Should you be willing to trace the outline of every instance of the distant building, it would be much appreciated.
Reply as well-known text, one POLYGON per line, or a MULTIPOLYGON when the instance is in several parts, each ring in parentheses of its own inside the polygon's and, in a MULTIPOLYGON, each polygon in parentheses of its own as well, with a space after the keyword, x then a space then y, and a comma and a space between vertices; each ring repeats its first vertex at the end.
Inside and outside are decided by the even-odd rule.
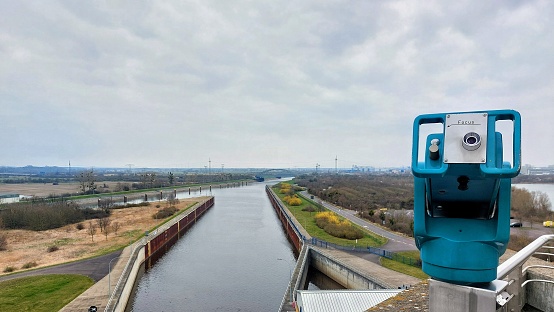
POLYGON ((525 165, 523 168, 522 172, 525 174, 532 175, 554 175, 554 165, 553 165, 546 167, 534 167, 529 165, 525 165))
POLYGON ((0 196, 0 204, 12 203, 19 202, 20 199, 20 195, 19 194, 1 193, 0 196))

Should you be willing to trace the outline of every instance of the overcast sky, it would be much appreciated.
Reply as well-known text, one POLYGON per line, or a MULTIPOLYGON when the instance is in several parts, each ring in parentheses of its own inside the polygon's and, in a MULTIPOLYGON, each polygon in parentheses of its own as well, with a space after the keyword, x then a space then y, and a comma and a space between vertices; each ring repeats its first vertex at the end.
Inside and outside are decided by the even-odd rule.
POLYGON ((0 166, 68 166, 123 167, 130 163, 137 167, 205 167, 241 167, 291 168, 300 167, 335 167, 335 156, 339 167, 362 166, 408 166, 411 161, 412 120, 419 114, 515 108, 522 116, 522 156, 524 164, 554 165, 554 4, 550 1, 136 1, 0 1, 0 137, 2 142, 0 166))

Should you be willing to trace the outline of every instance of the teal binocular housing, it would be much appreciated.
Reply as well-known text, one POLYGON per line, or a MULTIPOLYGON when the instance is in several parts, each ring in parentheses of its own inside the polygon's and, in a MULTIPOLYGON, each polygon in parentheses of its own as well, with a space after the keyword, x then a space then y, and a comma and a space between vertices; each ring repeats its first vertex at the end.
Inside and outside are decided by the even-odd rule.
POLYGON ((511 179, 519 174, 521 163, 521 118, 519 112, 512 110, 495 110, 491 111, 464 112, 420 115, 414 121, 413 130, 412 171, 414 178, 414 235, 417 247, 421 250, 422 270, 434 279, 457 284, 487 283, 496 279, 499 257, 505 252, 509 239, 510 229, 511 179), (504 161, 502 132, 497 131, 497 121, 512 121, 512 161, 504 161), (420 140, 420 128, 426 124, 443 124, 443 132, 428 134, 425 140, 420 140), (420 145, 425 142, 425 150, 420 152, 420 145))

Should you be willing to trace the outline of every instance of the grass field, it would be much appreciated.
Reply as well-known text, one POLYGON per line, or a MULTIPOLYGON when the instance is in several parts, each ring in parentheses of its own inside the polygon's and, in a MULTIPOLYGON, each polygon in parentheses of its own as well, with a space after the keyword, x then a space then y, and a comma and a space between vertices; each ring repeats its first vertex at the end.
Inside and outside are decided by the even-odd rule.
POLYGON ((59 310, 83 292, 94 284, 93 280, 85 276, 79 275, 44 275, 40 276, 35 276, 6 281, 0 283, 0 305, 3 311, 27 311, 46 312, 59 310))
MULTIPOLYGON (((384 237, 373 235, 361 228, 364 233, 364 237, 357 240, 351 240, 339 238, 332 236, 317 226, 314 216, 315 216, 316 212, 303 211, 303 209, 309 206, 317 206, 317 204, 302 197, 302 204, 298 206, 291 206, 283 202, 306 231, 312 236, 328 242, 344 246, 352 247, 357 246, 368 247, 366 246, 377 247, 386 243, 387 241, 384 237)), ((282 201, 286 194, 280 194, 278 188, 273 190, 282 201)))
MULTIPOLYGON (((301 210, 309 206, 317 207, 318 204, 302 196, 302 204, 298 206, 291 206, 283 202, 293 214, 310 235, 329 242, 345 246, 368 246, 377 247, 384 244, 388 241, 382 237, 369 234, 367 231, 364 231, 365 235, 363 239, 359 239, 357 243, 351 240, 337 238, 330 235, 316 225, 314 216, 316 212, 310 212, 301 210)), ((395 271, 403 273, 421 279, 427 279, 428 277, 421 269, 404 263, 382 257, 381 260, 381 264, 385 267, 395 271)), ((419 251, 408 251, 404 252, 398 252, 397 255, 416 260, 419 260, 419 251)), ((279 187, 272 189, 282 201, 286 194, 279 194, 279 187)))
MULTIPOLYGON (((426 274, 419 268, 393 260, 387 258, 381 257, 381 265, 392 270, 406 274, 421 279, 426 279, 430 277, 426 274)), ((398 252, 397 255, 403 256, 407 258, 411 258, 415 260, 419 260, 419 251, 406 251, 404 252, 398 252)))

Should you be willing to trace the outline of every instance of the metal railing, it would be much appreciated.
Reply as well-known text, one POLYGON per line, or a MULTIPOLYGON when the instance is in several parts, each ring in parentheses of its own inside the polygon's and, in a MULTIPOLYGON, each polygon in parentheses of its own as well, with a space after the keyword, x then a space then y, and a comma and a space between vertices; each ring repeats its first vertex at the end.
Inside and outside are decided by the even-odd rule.
POLYGON ((147 241, 145 237, 144 237, 137 241, 134 245, 132 249, 131 254, 113 291, 112 292, 104 310, 105 312, 114 311, 114 310, 118 303, 126 283, 128 279, 139 252, 141 248, 145 245, 147 241))
POLYGON ((409 257, 393 252, 384 249, 368 246, 345 246, 332 243, 316 238, 312 238, 305 241, 307 243, 311 245, 324 248, 341 250, 349 252, 355 251, 353 252, 369 253, 373 254, 412 266, 419 268, 421 268, 421 260, 409 257))
POLYGON ((554 242, 554 235, 543 235, 525 247, 500 265, 497 270, 497 280, 507 279, 508 283, 506 290, 510 297, 507 305, 503 307, 501 311, 521 311, 526 302, 525 297, 525 290, 523 289, 528 283, 537 282, 550 283, 554 284, 554 280, 534 279, 526 280, 527 269, 535 267, 554 269, 554 266, 542 265, 533 265, 523 268, 523 264, 532 256, 535 254, 554 256, 554 254, 550 253, 538 252, 541 248, 554 249, 554 247, 546 246, 545 245, 550 242, 554 242))

